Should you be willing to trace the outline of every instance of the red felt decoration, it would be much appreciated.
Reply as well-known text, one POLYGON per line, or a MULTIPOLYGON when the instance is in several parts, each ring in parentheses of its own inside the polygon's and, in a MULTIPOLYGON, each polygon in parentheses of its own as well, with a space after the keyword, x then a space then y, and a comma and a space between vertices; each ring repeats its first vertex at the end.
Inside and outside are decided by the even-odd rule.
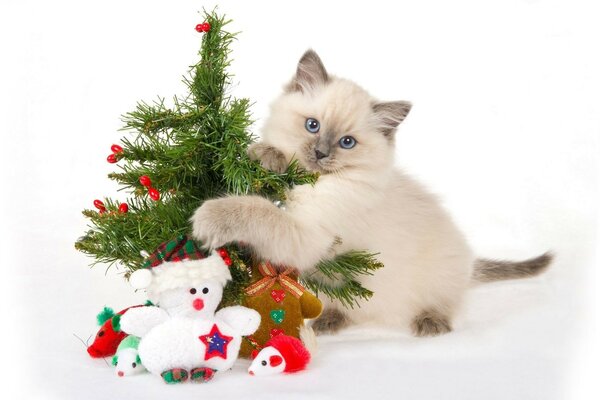
POLYGON ((119 207, 119 211, 122 213, 127 213, 128 211, 128 204, 126 203, 121 203, 119 207))
POLYGON ((111 147, 111 151, 116 154, 116 153, 120 153, 124 150, 123 149, 120 145, 116 144, 113 144, 111 147))
POLYGON ((107 156, 107 162, 112 163, 116 163, 118 161, 115 155, 116 154, 109 154, 111 155, 107 156))
POLYGON ((285 292, 285 290, 281 289, 279 290, 276 289, 272 290, 270 294, 273 299, 276 303, 279 303, 283 301, 286 295, 285 292))
POLYGON ((93 203, 95 207, 96 208, 101 211, 105 211, 106 209, 104 204, 101 200, 96 199, 93 203))
POLYGON ((273 367, 275 367, 281 364, 283 361, 282 357, 281 357, 277 355, 271 355, 269 359, 269 365, 273 367))
POLYGON ((154 188, 150 187, 148 190, 148 193, 151 199, 155 201, 158 201, 160 198, 160 194, 158 190, 154 188))
POLYGON ((227 360, 227 351, 228 345, 233 339, 233 337, 222 334, 216 324, 213 324, 211 331, 207 334, 198 336, 199 340, 206 345, 206 349, 204 357, 205 360, 208 360, 214 357, 219 357, 227 360))
POLYGON ((272 338, 278 335, 284 334, 284 330, 282 329, 276 328, 272 328, 270 331, 270 337, 272 338))
POLYGON ((139 180, 140 184, 141 184, 146 187, 150 187, 152 183, 150 179, 147 175, 142 175, 144 176, 140 176, 139 180))

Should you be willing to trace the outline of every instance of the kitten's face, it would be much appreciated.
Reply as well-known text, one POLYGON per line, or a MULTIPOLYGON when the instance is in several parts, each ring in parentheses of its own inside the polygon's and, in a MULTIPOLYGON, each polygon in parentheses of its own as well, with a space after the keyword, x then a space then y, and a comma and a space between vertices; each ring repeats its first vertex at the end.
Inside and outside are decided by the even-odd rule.
POLYGON ((410 109, 410 104, 405 102, 378 103, 364 90, 350 81, 332 77, 328 75, 316 53, 309 51, 300 60, 297 73, 284 94, 273 103, 270 117, 266 122, 263 131, 263 139, 283 152, 289 160, 296 159, 308 170, 324 173, 343 173, 349 171, 377 171, 392 165, 394 149, 393 135, 396 127, 404 118, 410 109))

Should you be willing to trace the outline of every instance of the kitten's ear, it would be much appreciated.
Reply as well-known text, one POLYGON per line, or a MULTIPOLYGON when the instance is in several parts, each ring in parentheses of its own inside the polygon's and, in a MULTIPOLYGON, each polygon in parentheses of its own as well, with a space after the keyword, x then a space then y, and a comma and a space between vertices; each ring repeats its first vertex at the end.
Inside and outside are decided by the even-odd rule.
POLYGON ((376 127, 386 136, 392 136, 398 126, 406 117, 411 109, 412 105, 410 102, 404 101, 396 101, 392 102, 380 102, 376 103, 372 106, 376 119, 376 127))
POLYGON ((307 92, 316 87, 326 84, 329 79, 327 72, 320 58, 314 50, 308 49, 298 62, 296 74, 287 88, 288 91, 296 91, 307 92))

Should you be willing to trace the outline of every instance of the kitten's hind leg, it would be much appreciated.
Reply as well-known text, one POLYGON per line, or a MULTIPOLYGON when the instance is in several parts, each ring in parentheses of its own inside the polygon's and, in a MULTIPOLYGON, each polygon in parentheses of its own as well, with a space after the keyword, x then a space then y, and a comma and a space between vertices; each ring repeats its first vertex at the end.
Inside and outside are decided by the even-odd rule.
POLYGON ((335 333, 341 329, 349 325, 350 321, 345 313, 333 307, 326 308, 317 319, 313 322, 312 327, 314 331, 318 334, 335 333))
POLYGON ((411 325, 411 329, 414 335, 419 337, 432 336, 437 336, 452 331, 452 329, 449 317, 433 309, 429 309, 422 312, 413 318, 411 325))

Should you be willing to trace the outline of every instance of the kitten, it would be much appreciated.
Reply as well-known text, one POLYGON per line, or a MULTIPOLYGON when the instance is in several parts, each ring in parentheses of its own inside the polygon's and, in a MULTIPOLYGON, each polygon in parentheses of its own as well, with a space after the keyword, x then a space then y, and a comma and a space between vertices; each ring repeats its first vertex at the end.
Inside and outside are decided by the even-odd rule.
POLYGON ((418 183, 394 167, 394 138, 397 127, 409 113, 412 105, 407 101, 379 102, 353 82, 329 75, 315 51, 308 50, 300 59, 295 76, 275 102, 262 132, 262 141, 249 147, 249 155, 268 169, 283 172, 291 160, 297 159, 304 168, 321 173, 317 184, 296 186, 289 191, 285 209, 278 208, 269 200, 256 196, 234 196, 207 201, 192 216, 193 236, 214 248, 231 241, 241 241, 251 244, 260 256, 273 262, 295 266, 302 271, 310 270, 318 261, 351 250, 367 250, 378 254, 385 267, 373 275, 362 278, 362 283, 375 292, 372 299, 350 312, 328 302, 324 314, 313 324, 316 331, 334 331, 349 323, 373 324, 388 326, 410 326, 416 336, 438 335, 451 330, 453 318, 462 302, 466 290, 473 282, 526 277, 541 273, 551 261, 551 255, 547 254, 522 262, 515 263, 475 259, 463 236, 436 198, 418 183))

